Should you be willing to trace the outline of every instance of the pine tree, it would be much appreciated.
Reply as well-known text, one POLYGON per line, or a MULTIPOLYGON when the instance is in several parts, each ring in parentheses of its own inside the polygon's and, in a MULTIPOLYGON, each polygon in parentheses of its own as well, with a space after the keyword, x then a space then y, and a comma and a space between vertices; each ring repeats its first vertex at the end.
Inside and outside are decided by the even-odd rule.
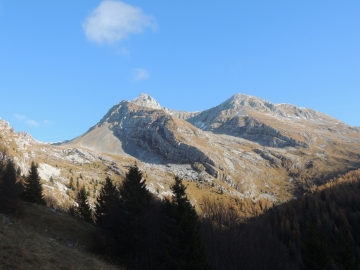
POLYGON ((79 217, 87 222, 91 222, 92 220, 92 213, 88 200, 85 187, 83 186, 79 191, 76 198, 76 201, 78 205, 75 210, 76 213, 79 217))
POLYGON ((162 255, 164 259, 163 264, 164 269, 209 269, 206 257, 205 248, 202 241, 199 218, 194 208, 189 201, 185 192, 186 188, 179 177, 175 177, 175 183, 171 188, 173 193, 172 200, 166 200, 164 210, 164 241, 162 251, 162 255))
POLYGON ((118 254, 124 264, 131 268, 139 268, 139 262, 141 259, 141 252, 146 244, 144 234, 146 226, 144 217, 145 217, 150 207, 151 199, 152 198, 150 192, 146 189, 145 180, 142 179, 142 174, 136 165, 130 168, 119 190, 119 197, 117 205, 118 206, 117 215, 114 228, 114 237, 117 242, 117 246, 118 254))
POLYGON ((70 189, 75 190, 73 177, 71 177, 69 181, 69 187, 70 189))
POLYGON ((24 191, 23 196, 25 200, 34 203, 41 204, 45 205, 46 203, 44 199, 43 200, 42 187, 40 182, 40 178, 38 172, 37 167, 34 162, 32 162, 29 174, 26 179, 24 185, 24 191))
POLYGON ((19 201, 18 187, 16 183, 17 181, 17 176, 14 164, 12 160, 8 160, 6 166, 0 174, 0 212, 7 214, 12 214, 18 211, 20 206, 19 201))
MULTIPOLYGON (((95 220, 98 225, 104 228, 108 226, 110 226, 109 221, 109 215, 111 215, 111 209, 113 209, 117 197, 116 186, 114 185, 109 177, 107 177, 106 180, 105 184, 101 189, 99 194, 97 198, 97 202, 95 206, 95 220)), ((95 191, 95 186, 94 188, 94 193, 95 191)))

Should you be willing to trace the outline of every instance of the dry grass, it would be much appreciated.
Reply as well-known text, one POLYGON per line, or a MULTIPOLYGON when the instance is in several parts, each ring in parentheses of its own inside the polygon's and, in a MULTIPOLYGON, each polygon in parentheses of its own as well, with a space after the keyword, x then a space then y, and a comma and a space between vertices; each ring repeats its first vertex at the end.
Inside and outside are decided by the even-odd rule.
POLYGON ((10 223, 0 221, 0 269, 59 269, 63 270, 72 269, 120 269, 103 261, 87 251, 91 244, 91 232, 94 231, 94 226, 73 218, 64 214, 54 213, 48 208, 41 206, 25 204, 23 217, 9 217, 10 223))

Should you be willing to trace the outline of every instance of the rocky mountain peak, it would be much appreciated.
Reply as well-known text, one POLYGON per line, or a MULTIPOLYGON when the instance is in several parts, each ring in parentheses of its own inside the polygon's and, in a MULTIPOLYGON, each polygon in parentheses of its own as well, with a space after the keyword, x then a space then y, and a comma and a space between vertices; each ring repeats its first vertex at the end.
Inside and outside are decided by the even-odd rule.
POLYGON ((124 100, 113 106, 104 117, 100 120, 99 124, 101 124, 105 122, 117 122, 122 120, 123 118, 128 116, 129 108, 128 109, 128 104, 134 104, 140 107, 148 108, 152 109, 161 110, 167 110, 167 109, 161 106, 154 98, 147 94, 142 93, 141 95, 130 101, 124 100))
POLYGON ((243 94, 236 94, 218 106, 222 110, 226 110, 247 111, 247 109, 254 110, 254 111, 282 118, 293 119, 291 118, 302 119, 310 119, 322 121, 325 119, 328 121, 335 121, 335 119, 330 118, 330 117, 310 109, 299 107, 289 104, 276 104, 261 98, 256 97, 243 94))
POLYGON ((224 102, 219 106, 222 106, 224 110, 225 109, 240 109, 245 107, 250 108, 257 110, 270 111, 274 111, 277 109, 275 104, 272 103, 266 100, 256 97, 244 94, 235 94, 229 99, 224 102))
POLYGON ((141 95, 140 95, 136 98, 131 101, 131 103, 135 104, 139 106, 155 109, 164 109, 154 98, 147 94, 142 93, 141 95))

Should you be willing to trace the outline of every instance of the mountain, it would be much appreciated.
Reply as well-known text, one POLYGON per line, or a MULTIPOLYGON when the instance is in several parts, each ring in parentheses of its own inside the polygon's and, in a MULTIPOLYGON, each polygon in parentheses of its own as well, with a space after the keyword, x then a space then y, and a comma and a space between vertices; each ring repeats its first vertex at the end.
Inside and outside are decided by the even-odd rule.
POLYGON ((163 107, 149 95, 143 94, 131 101, 123 101, 114 106, 97 124, 84 134, 62 145, 80 147, 115 155, 133 157, 145 163, 157 165, 159 169, 175 173, 191 180, 203 179, 208 183, 214 182, 224 191, 241 197, 248 196, 264 196, 275 200, 282 196, 288 197, 299 191, 310 187, 313 183, 308 183, 308 178, 325 179, 339 172, 358 167, 360 158, 360 131, 331 117, 316 111, 287 104, 275 104, 259 98, 241 94, 237 94, 219 105, 201 112, 191 113, 171 110, 163 107))
MULTIPOLYGON (((274 147, 300 146, 308 149, 312 143, 311 135, 316 135, 318 132, 314 129, 328 129, 333 126, 341 124, 340 130, 347 130, 349 127, 337 120, 323 114, 310 109, 301 108, 288 104, 280 104, 278 105, 262 99, 242 94, 237 94, 232 97, 218 106, 204 111, 186 120, 202 130, 210 131, 217 134, 227 134, 259 143, 260 145, 274 147), (305 132, 310 128, 314 131, 310 134, 305 132)), ((340 129, 336 126, 335 129, 340 129)))
POLYGON ((69 188, 69 178, 87 187, 90 192, 90 202, 93 203, 101 187, 100 183, 108 176, 119 183, 130 166, 136 163, 146 175, 148 189, 160 197, 169 195, 169 188, 175 175, 184 178, 187 184, 189 196, 194 203, 203 196, 208 194, 228 200, 232 198, 265 198, 279 203, 295 197, 341 173, 360 167, 360 128, 350 126, 320 112, 287 104, 275 104, 260 98, 241 94, 237 94, 219 105, 200 112, 175 111, 161 106, 153 97, 143 94, 131 101, 122 101, 112 107, 102 119, 81 136, 59 144, 48 144, 36 141, 28 133, 16 133, 8 123, 0 119, 0 143, 7 147, 23 174, 27 173, 32 159, 39 163, 39 169, 46 196, 53 197, 57 204, 64 205, 72 204, 76 193, 69 188))
POLYGON ((75 145, 87 148, 96 151, 100 151, 118 155, 127 155, 135 157, 141 161, 162 164, 167 162, 188 163, 200 162, 211 171, 215 163, 209 156, 209 151, 208 138, 204 132, 184 120, 172 115, 171 111, 161 107, 156 101, 149 96, 144 94, 132 101, 123 101, 114 106, 103 118, 100 122, 83 135, 65 144, 66 145, 75 145))

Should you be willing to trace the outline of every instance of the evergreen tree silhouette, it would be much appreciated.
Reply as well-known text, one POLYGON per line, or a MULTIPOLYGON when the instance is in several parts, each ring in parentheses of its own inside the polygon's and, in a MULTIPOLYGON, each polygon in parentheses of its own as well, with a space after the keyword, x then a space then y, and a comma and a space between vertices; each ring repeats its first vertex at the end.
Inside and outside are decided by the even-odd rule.
POLYGON ((117 193, 116 187, 112 182, 112 180, 108 177, 107 177, 104 185, 101 189, 99 194, 97 198, 97 202, 95 206, 95 221, 100 227, 105 228, 109 226, 110 226, 110 220, 109 216, 113 214, 114 213, 110 213, 114 210, 114 205, 116 202, 118 191, 117 193))
POLYGON ((76 201, 78 205, 75 210, 76 214, 82 219, 87 222, 91 222, 92 220, 92 211, 88 202, 88 199, 86 194, 86 190, 84 186, 79 190, 79 191, 76 198, 76 201))
POLYGON ((12 160, 8 160, 6 166, 0 174, 0 212, 6 214, 12 214, 18 211, 20 206, 19 203, 19 198, 18 187, 16 183, 17 179, 17 175, 14 164, 12 160))
POLYGON ((182 184, 182 180, 176 176, 175 179, 175 183, 171 188, 173 194, 171 202, 168 198, 165 202, 164 213, 164 241, 162 251, 162 256, 164 257, 163 268, 166 269, 187 269, 192 270, 210 269, 206 257, 205 248, 202 241, 199 218, 194 208, 188 199, 185 191, 186 187, 182 184))
POLYGON ((152 198, 150 193, 146 188, 145 180, 142 178, 143 174, 136 165, 130 168, 119 190, 119 198, 117 201, 117 215, 114 226, 114 237, 117 243, 117 247, 118 255, 126 266, 137 269, 140 263, 142 251, 146 243, 144 235, 146 230, 145 217, 150 207, 151 199, 152 198))
POLYGON ((30 202, 33 203, 41 204, 45 205, 46 203, 44 199, 43 200, 42 187, 39 176, 38 172, 37 167, 33 161, 30 168, 29 174, 26 178, 24 185, 24 191, 23 196, 25 200, 30 202))

